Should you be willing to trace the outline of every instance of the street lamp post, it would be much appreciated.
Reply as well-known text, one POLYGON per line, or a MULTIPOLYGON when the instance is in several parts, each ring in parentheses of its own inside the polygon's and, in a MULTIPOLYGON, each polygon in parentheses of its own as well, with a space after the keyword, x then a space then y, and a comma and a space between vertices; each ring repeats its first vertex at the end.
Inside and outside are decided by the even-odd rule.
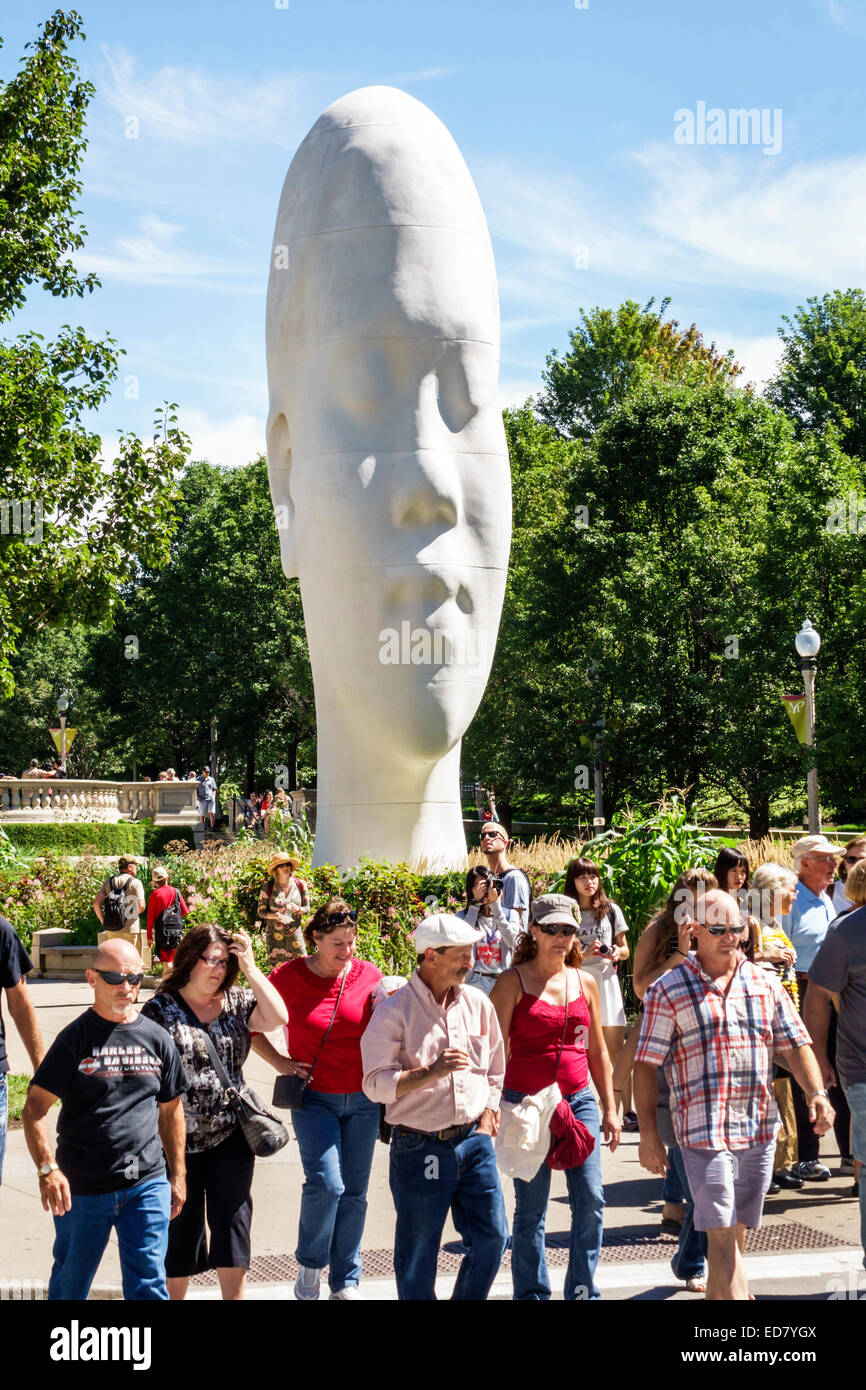
MULTIPOLYGON (((795 638, 795 647, 800 658, 804 682, 806 709, 806 745, 813 749, 815 741, 815 686, 818 652, 821 646, 821 636, 807 618, 795 638)), ((813 834, 821 832, 821 826, 818 796, 818 781, 817 768, 813 761, 808 772, 807 785, 807 809, 808 833, 813 834)))
POLYGON ((62 772, 65 777, 66 773, 66 717, 69 706, 69 702, 64 693, 57 699, 57 710, 60 721, 60 730, 61 734, 60 747, 60 757, 62 772))

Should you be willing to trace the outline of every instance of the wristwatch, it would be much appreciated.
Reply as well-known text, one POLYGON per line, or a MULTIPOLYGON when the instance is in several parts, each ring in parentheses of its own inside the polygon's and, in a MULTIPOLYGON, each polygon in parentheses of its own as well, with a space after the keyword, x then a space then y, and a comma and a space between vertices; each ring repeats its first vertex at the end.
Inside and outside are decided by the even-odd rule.
POLYGON ((807 1100, 811 1100, 817 1096, 822 1096, 829 1099, 829 1093, 825 1088, 820 1090, 816 1090, 812 1092, 807 1096, 807 1100))
POLYGON ((40 1165, 37 1170, 38 1176, 40 1180, 50 1175, 51 1172, 55 1171, 59 1171, 59 1165, 55 1162, 53 1161, 40 1165))

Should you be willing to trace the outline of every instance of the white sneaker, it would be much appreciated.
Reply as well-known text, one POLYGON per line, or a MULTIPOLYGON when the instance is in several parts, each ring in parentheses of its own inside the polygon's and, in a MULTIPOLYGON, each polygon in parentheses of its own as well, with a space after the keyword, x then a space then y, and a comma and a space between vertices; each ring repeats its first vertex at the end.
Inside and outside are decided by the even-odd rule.
POLYGON ((357 1286, 347 1286, 340 1290, 331 1293, 328 1301, 352 1301, 360 1298, 360 1294, 357 1286))
POLYGON ((319 1299, 321 1270, 300 1266, 295 1286, 295 1299, 302 1301, 311 1301, 319 1299))

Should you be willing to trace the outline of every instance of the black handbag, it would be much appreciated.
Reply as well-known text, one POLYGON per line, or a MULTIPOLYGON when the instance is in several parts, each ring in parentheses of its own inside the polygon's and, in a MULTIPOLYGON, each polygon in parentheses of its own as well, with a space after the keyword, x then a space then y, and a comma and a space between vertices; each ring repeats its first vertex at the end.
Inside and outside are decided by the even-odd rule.
POLYGON ((224 1094, 251 1151, 257 1158, 270 1156, 285 1147, 289 1140, 289 1133, 281 1121, 246 1083, 239 1087, 234 1086, 219 1057, 208 1029, 195 1015, 184 999, 178 993, 175 997, 201 1032, 212 1064, 219 1080, 224 1088, 224 1094))
POLYGON ((303 1104, 306 1088, 310 1083, 323 1048, 335 1021, 348 971, 342 977, 338 994, 330 1021, 320 1044, 313 1063, 307 1076, 291 1075, 278 1075, 275 1081, 272 1099, 272 1104, 279 1109, 300 1109, 303 1104))

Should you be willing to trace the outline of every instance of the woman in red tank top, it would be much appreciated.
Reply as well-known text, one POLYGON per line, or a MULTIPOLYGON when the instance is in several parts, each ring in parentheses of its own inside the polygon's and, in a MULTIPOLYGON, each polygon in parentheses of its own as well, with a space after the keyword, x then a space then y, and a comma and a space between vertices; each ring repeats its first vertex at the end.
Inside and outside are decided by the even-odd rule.
MULTIPOLYGON (((597 1141, 591 1154, 580 1167, 565 1170, 571 1211, 570 1255, 564 1290, 565 1300, 599 1299, 595 1275, 602 1242, 604 1197, 601 1176, 598 1104, 587 1082, 590 1074, 602 1101, 601 1127, 613 1153, 619 1141, 620 1129, 613 1094, 611 1068, 602 1033, 597 985, 590 975, 578 970, 582 957, 576 939, 580 911, 573 900, 557 893, 535 898, 528 931, 519 936, 511 968, 502 975, 490 993, 509 1052, 502 1100, 515 1101, 557 1082, 565 1100, 597 1141)), ((515 1178, 515 1210, 512 1239, 512 1272, 515 1300, 547 1300, 551 1295, 545 1256, 545 1218, 552 1172, 545 1162, 530 1183, 515 1178)))

